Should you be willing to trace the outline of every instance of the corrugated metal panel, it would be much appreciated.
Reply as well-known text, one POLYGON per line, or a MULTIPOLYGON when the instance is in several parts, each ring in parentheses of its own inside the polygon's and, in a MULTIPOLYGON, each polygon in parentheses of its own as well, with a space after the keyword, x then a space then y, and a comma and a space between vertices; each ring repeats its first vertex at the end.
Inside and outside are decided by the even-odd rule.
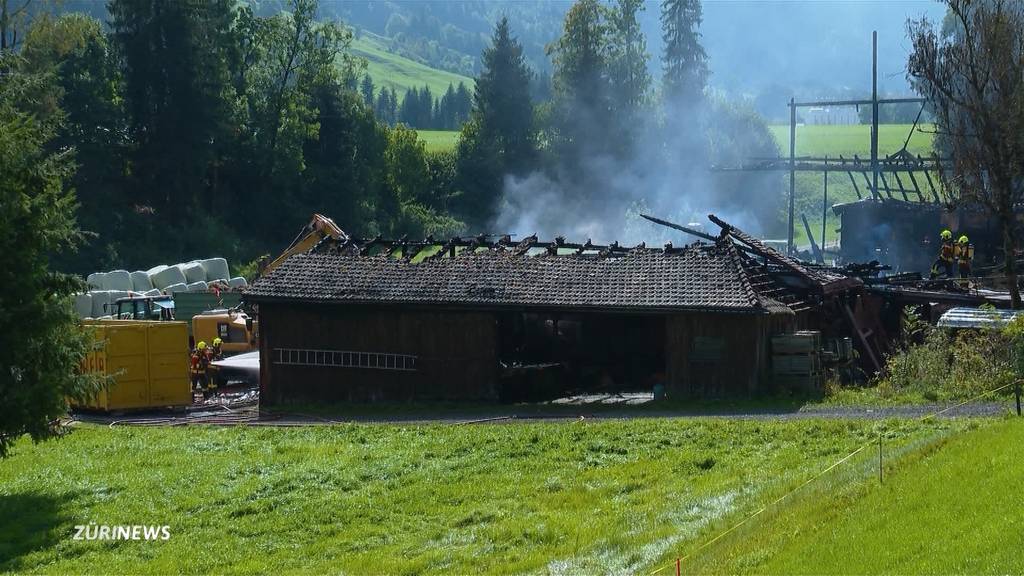
POLYGON ((958 307, 949 310, 941 316, 937 326, 947 328, 992 328, 1004 326, 1015 319, 1022 312, 1018 311, 958 307))

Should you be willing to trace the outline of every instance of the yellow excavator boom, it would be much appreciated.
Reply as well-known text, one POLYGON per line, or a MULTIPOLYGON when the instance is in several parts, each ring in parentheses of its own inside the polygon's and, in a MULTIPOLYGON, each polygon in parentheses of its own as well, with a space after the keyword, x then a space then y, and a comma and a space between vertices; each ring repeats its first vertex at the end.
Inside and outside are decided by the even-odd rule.
POLYGON ((295 254, 306 252, 327 237, 343 241, 348 239, 348 235, 329 218, 320 214, 314 214, 309 224, 307 224, 287 249, 260 271, 261 276, 275 269, 289 257, 295 254))

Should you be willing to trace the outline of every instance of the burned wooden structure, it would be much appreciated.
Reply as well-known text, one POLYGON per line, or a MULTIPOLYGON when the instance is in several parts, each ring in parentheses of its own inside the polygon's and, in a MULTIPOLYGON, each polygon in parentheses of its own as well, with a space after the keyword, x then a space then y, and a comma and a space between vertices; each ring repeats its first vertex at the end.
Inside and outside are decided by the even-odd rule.
POLYGON ((674 397, 755 395, 772 391, 770 337, 807 328, 821 330, 826 338, 852 335, 869 372, 880 369, 888 337, 877 302, 866 297, 864 281, 848 274, 809 266, 782 254, 712 215, 722 232, 707 242, 661 247, 607 245, 488 236, 443 240, 327 239, 304 254, 295 255, 246 290, 245 299, 259 314, 262 402, 267 405, 296 402, 447 400, 538 400, 574 392, 648 390, 659 383, 674 397))

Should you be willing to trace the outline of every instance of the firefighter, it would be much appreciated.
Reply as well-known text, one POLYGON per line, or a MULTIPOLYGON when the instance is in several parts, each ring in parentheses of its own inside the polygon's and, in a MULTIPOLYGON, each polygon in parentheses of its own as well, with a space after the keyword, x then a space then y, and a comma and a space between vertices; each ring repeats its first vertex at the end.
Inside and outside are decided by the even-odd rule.
POLYGON ((200 390, 204 391, 204 398, 206 395, 205 390, 207 385, 206 370, 208 363, 207 352, 206 350, 207 346, 204 341, 200 341, 192 352, 190 357, 192 382, 194 388, 200 390))
POLYGON ((223 360, 222 343, 222 339, 218 337, 214 337, 211 353, 213 360, 223 360))
POLYGON ((961 235, 958 240, 957 251, 958 272, 961 279, 965 279, 971 277, 971 266, 974 253, 974 249, 966 235, 961 235))
POLYGON ((956 246, 953 241, 953 236, 951 231, 947 229, 942 231, 940 235, 941 241, 940 252, 931 269, 930 278, 935 279, 943 272, 945 277, 949 278, 953 277, 953 264, 956 251, 956 246))

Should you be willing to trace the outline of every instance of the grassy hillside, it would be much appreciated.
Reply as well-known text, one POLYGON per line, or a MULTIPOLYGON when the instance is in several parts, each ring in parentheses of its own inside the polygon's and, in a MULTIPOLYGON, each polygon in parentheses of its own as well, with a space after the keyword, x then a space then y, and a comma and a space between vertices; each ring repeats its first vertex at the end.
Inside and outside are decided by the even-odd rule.
MULTIPOLYGON (((667 552, 702 540, 727 516, 746 514, 761 501, 785 491, 893 423, 846 421, 647 420, 479 424, 475 425, 351 425, 297 428, 113 428, 84 425, 62 440, 36 445, 22 440, 0 468, 0 571, 56 573, 304 572, 330 573, 644 573, 667 552), (170 525, 169 541, 74 541, 75 525, 170 525)), ((947 421, 933 424, 912 423, 891 434, 891 447, 915 442, 961 423, 947 421)))
POLYGON ((943 446, 914 453, 888 466, 882 486, 872 477, 847 487, 833 487, 814 498, 795 499, 769 518, 731 536, 687 562, 689 573, 804 574, 990 574, 1021 573, 1024 568, 1024 519, 1020 513, 1021 485, 1024 480, 1024 463, 1020 448, 1024 440, 1024 421, 1010 418, 998 424, 950 438, 943 446))
POLYGON ((467 87, 472 89, 474 82, 472 78, 430 67, 387 51, 385 39, 364 32, 359 38, 354 39, 352 46, 352 53, 367 60, 368 66, 367 70, 378 89, 383 86, 394 88, 401 99, 405 91, 413 87, 420 88, 425 84, 429 86, 434 95, 439 97, 446 91, 449 84, 457 86, 460 81, 465 83, 467 87))

